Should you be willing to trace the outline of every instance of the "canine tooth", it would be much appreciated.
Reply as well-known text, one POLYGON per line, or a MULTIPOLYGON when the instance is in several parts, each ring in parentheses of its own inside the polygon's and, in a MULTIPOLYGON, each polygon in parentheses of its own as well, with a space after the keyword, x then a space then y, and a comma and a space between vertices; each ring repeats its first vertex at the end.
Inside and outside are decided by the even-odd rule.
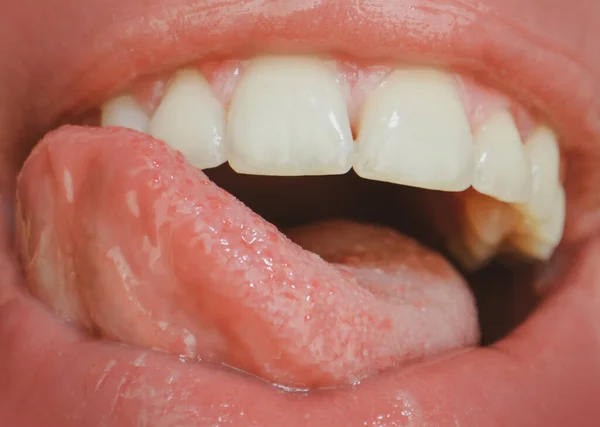
POLYGON ((473 178, 473 187, 478 191, 502 201, 508 202, 523 203, 529 200, 531 193, 531 184, 530 169, 517 127, 510 112, 502 110, 492 115, 477 131, 475 135, 475 162, 473 178))
POLYGON ((353 142, 345 101, 335 74, 320 59, 308 57, 282 56, 278 57, 262 57, 254 59, 242 76, 233 96, 228 117, 228 157, 231 167, 239 173, 282 176, 340 174, 348 172, 352 164, 353 142))
POLYGON ((112 126, 118 126, 132 129, 141 132, 147 132, 149 119, 136 100, 131 96, 127 95, 123 95, 114 98, 106 102, 101 109, 101 124, 103 127, 112 126))
POLYGON ((519 206, 519 208, 527 215, 543 221, 552 215, 557 191, 559 191, 560 181, 560 155, 557 138, 553 131, 544 126, 539 126, 528 139, 524 147, 528 159, 530 164, 532 192, 530 202, 519 206))
POLYGON ((563 187, 559 185, 553 201, 552 210, 552 216, 544 220, 540 220, 526 216, 522 217, 509 241, 513 247, 517 248, 520 252, 538 259, 545 260, 550 258, 554 250, 561 240, 563 235, 566 210, 566 195, 563 187))
POLYGON ((473 152, 473 142, 469 123, 453 78, 448 74, 437 70, 425 68, 395 70, 369 97, 361 114, 356 158, 354 168, 357 174, 364 178, 430 189, 450 191, 463 191, 472 184, 473 152))
POLYGON ((224 133, 224 112, 221 104, 214 95, 208 82, 200 72, 192 69, 185 69, 177 72, 168 86, 167 91, 149 124, 149 133, 153 136, 166 142, 172 147, 182 152, 189 162, 200 169, 212 168, 221 165, 226 161, 223 137, 224 133))

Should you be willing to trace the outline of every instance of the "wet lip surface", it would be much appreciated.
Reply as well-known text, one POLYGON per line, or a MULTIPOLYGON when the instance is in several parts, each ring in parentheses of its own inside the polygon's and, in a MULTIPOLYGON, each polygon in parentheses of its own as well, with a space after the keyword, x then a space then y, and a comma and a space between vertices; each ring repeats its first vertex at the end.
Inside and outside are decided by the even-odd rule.
MULTIPOLYGON (((3 29, 37 41, 19 54, 19 43, 2 48, 16 60, 0 71, 11 85, 6 99, 19 100, 22 108, 5 113, 4 118, 39 129, 49 126, 64 112, 99 102, 108 92, 140 74, 179 65, 203 53, 200 46, 211 46, 214 51, 226 52, 267 46, 277 50, 315 47, 358 55, 371 45, 372 57, 417 57, 479 71, 536 102, 557 125, 579 164, 568 184, 572 211, 597 207, 589 196, 599 187, 592 171, 598 165, 598 89, 600 58, 594 52, 600 9, 595 1, 580 2, 577 6, 563 2, 419 2, 415 1, 294 3, 294 11, 273 2, 214 2, 210 6, 179 1, 109 1, 86 4, 76 1, 48 1, 38 5, 32 0, 11 8, 5 18, 9 24, 3 29), (309 31, 304 23, 315 19, 319 31, 309 31), (25 122, 24 113, 34 117, 25 122)), ((352 392, 341 390, 302 396, 286 394, 253 380, 244 381, 236 374, 199 366, 188 366, 158 354, 149 354, 140 366, 139 351, 89 341, 60 324, 35 303, 18 298, 0 311, 4 352, 0 356, 0 394, 0 412, 14 425, 36 424, 48 419, 69 420, 76 425, 95 424, 104 416, 114 425, 128 425, 145 413, 151 425, 177 415, 182 423, 209 424, 225 420, 242 423, 306 425, 306 413, 315 425, 433 425, 593 425, 600 414, 594 398, 599 392, 600 336, 594 323, 600 299, 595 259, 600 255, 598 244, 590 243, 574 259, 570 275, 556 279, 568 284, 557 293, 520 329, 492 348, 466 352, 370 380, 352 392), (44 410, 28 410, 30 402, 48 402, 44 410), (172 402, 167 414, 164 402, 172 402)), ((569 233, 574 238, 595 228, 594 215, 590 215, 569 233)), ((7 142, 31 136, 12 125, 7 142)), ((5 291, 11 287, 8 273, 4 273, 5 291)), ((3 177, 3 188, 11 188, 10 178, 3 177)))
POLYGON ((592 322, 600 302, 597 259, 600 254, 600 243, 583 248, 574 258, 574 272, 560 279, 569 283, 541 307, 530 320, 507 339, 490 348, 463 351, 401 371, 394 371, 366 381, 358 387, 301 394, 287 393, 251 378, 244 378, 236 373, 198 364, 186 365, 164 355, 90 340, 65 327, 35 303, 19 301, 7 305, 0 313, 0 333, 5 351, 0 354, 0 412, 9 425, 42 425, 53 419, 63 425, 132 425, 145 422, 149 425, 214 425, 228 421, 231 425, 294 426, 403 426, 530 426, 595 425, 600 412, 597 406, 600 340, 597 326, 592 322), (39 330, 40 323, 44 325, 43 335, 39 330))

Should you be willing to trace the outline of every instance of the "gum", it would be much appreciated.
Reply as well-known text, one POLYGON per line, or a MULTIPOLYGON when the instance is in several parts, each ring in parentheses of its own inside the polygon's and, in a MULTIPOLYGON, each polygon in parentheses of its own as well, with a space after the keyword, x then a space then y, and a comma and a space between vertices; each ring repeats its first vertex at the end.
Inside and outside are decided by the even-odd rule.
MULTIPOLYGON (((469 76, 453 73, 456 80, 458 90, 473 133, 480 126, 498 109, 508 109, 512 113, 523 141, 526 139, 540 121, 533 112, 495 89, 484 86, 469 76)), ((335 60, 323 58, 336 74, 347 103, 347 107, 352 127, 356 129, 361 109, 369 95, 396 67, 389 65, 363 65, 347 60, 335 60)), ((211 86, 215 95, 227 110, 239 80, 250 60, 223 60, 225 61, 190 64, 189 68, 196 68, 204 75, 211 86)), ((165 73, 133 84, 128 92, 136 98, 146 113, 151 117, 158 106, 167 89, 172 74, 165 73)))

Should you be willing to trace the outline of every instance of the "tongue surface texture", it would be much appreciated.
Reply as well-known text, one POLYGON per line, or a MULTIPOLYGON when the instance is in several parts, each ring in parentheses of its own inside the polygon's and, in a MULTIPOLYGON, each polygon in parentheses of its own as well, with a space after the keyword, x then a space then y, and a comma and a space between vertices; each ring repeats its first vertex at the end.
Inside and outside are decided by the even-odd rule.
POLYGON ((106 338, 201 360, 233 366, 277 384, 298 388, 323 387, 355 382, 387 368, 477 343, 479 333, 474 301, 462 278, 438 255, 392 230, 344 221, 317 224, 289 231, 290 239, 189 165, 181 154, 149 136, 118 128, 99 129, 66 127, 52 133, 39 143, 23 168, 18 185, 17 240, 30 290, 56 313, 106 338))

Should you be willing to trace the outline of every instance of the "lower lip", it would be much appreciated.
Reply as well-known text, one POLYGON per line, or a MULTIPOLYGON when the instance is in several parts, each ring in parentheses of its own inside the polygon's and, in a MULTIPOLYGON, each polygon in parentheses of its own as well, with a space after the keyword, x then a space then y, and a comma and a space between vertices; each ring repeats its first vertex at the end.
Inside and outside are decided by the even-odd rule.
POLYGON ((460 350, 431 361, 389 371, 364 381, 360 385, 303 393, 286 391, 229 369, 194 363, 185 363, 155 352, 143 352, 118 345, 90 341, 72 329, 67 330, 42 308, 31 303, 8 304, 0 314, 4 319, 1 332, 6 350, 0 356, 0 374, 3 386, 0 390, 0 402, 8 402, 10 425, 34 425, 56 420, 62 425, 96 425, 101 421, 114 425, 159 425, 171 423, 178 425, 246 425, 409 426, 425 425, 510 426, 593 425, 598 409, 596 402, 600 386, 594 379, 599 375, 600 339, 596 325, 588 321, 595 318, 600 304, 600 288, 597 282, 597 258, 600 254, 600 244, 589 244, 579 255, 568 275, 559 279, 569 285, 558 289, 530 319, 504 340, 488 348, 460 350), (30 410, 31 402, 39 402, 35 411, 30 410))
POLYGON ((548 300, 527 323, 505 340, 490 348, 461 351, 430 362, 387 373, 363 382, 360 386, 305 393, 290 393, 227 369, 192 363, 183 363, 165 355, 125 348, 119 345, 89 341, 71 330, 66 334, 63 326, 41 307, 13 305, 3 312, 4 351, 0 356, 2 383, 0 401, 6 403, 7 425, 42 425, 53 419, 59 425, 99 425, 103 422, 113 425, 192 425, 333 426, 508 426, 593 426, 599 414, 596 401, 600 387, 595 379, 600 374, 597 361, 599 352, 597 327, 585 321, 594 317, 599 300, 598 285, 593 282, 596 260, 600 253, 600 244, 584 250, 575 270, 588 273, 569 277, 573 282, 548 300))

